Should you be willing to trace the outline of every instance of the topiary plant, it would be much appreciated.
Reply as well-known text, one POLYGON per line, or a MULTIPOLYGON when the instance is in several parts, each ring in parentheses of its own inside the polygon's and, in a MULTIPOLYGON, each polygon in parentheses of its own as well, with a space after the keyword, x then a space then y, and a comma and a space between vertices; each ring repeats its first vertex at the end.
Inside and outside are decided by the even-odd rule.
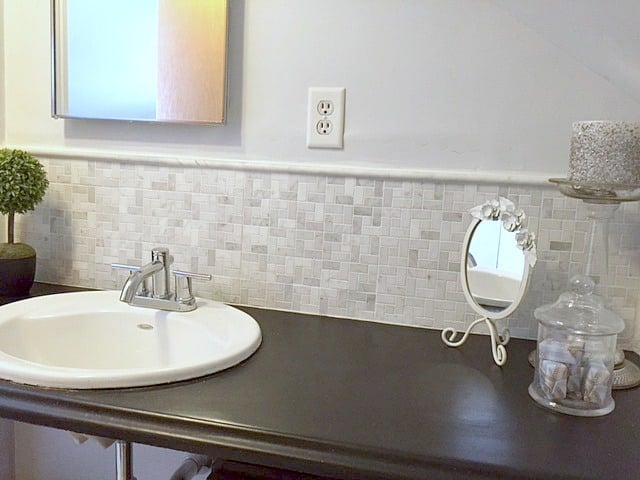
POLYGON ((0 212, 8 217, 7 234, 7 244, 0 246, 0 255, 5 254, 21 257, 20 248, 10 246, 15 244, 14 230, 15 220, 15 214, 23 214, 34 209, 42 200, 49 185, 46 173, 41 163, 29 153, 21 150, 2 148, 0 152, 0 212))

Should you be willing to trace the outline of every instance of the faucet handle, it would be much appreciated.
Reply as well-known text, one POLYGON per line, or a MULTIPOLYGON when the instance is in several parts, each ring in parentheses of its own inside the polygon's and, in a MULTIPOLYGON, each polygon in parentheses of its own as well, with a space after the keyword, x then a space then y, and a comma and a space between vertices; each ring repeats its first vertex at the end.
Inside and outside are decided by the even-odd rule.
POLYGON ((112 262, 111 267, 115 269, 125 270, 129 270, 131 272, 139 271, 141 267, 130 265, 117 263, 113 263, 112 262))
POLYGON ((213 277, 209 274, 205 274, 181 271, 173 271, 175 278, 175 300, 180 303, 185 304, 195 304, 195 298, 193 297, 192 286, 192 280, 210 281, 213 277))
MULTIPOLYGON (((111 263, 111 267, 115 269, 125 270, 129 270, 130 275, 135 272, 139 271, 142 268, 139 266, 130 265, 117 263, 111 263)), ((149 291, 148 279, 145 279, 142 284, 140 291, 140 295, 144 296, 148 295, 149 291)))

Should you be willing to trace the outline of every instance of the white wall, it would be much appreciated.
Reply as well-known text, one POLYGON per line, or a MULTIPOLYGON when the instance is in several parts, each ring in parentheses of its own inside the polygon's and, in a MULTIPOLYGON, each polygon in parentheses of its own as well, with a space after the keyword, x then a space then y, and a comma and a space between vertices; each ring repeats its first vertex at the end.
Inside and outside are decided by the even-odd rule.
POLYGON ((636 99, 640 100, 640 61, 637 54, 640 49, 640 37, 637 33, 638 25, 638 2, 634 0, 621 0, 614 2, 599 0, 538 0, 534 2, 527 0, 492 0, 494 4, 498 5, 530 28, 534 30, 549 43, 553 44, 597 75, 601 76, 636 99))
MULTIPOLYGON (((3 73, 0 77, 0 146, 3 145, 5 137, 5 116, 4 101, 5 97, 4 90, 5 77, 3 73)), ((0 71, 5 72, 4 57, 4 46, 5 42, 4 35, 4 0, 0 0, 0 71)))
MULTIPOLYGON (((600 73, 574 52, 576 41, 557 42, 541 25, 548 17, 531 19, 527 25, 513 15, 527 6, 504 8, 509 3, 484 0, 405 0, 391 3, 387 0, 300 0, 231 0, 229 123, 223 127, 184 127, 56 120, 50 119, 49 0, 5 1, 7 117, 6 144, 28 147, 69 147, 99 150, 156 153, 172 156, 196 156, 304 164, 361 165, 400 169, 500 170, 538 172, 560 176, 565 172, 571 121, 599 118, 636 119, 640 100, 628 87, 628 78, 615 71, 600 73), (305 145, 306 94, 309 86, 346 86, 347 92, 345 147, 343 151, 308 150, 305 145), (24 28, 24 19, 29 18, 29 28, 24 28)), ((618 30, 618 23, 598 23, 577 30, 572 9, 560 11, 556 22, 581 36, 588 27, 593 37, 618 30)), ((605 0, 580 1, 580 11, 598 13, 605 0)), ((633 17, 635 5, 632 0, 619 2, 619 9, 633 17)), ((593 54, 610 55, 610 50, 593 54)))
MULTIPOLYGON (((0 479, 5 480, 13 480, 14 476, 14 453, 13 442, 14 430, 12 421, 0 420, 0 479)), ((0 147, 4 141, 4 119, 5 115, 4 108, 4 75, 0 79, 0 147)), ((3 0, 0 0, 0 71, 4 72, 4 43, 3 0)), ((0 233, 0 241, 4 240, 4 234, 0 233)), ((0 232, 4 231, 1 227, 0 232)))
POLYGON ((15 462, 14 455, 15 451, 14 444, 14 422, 9 420, 4 420, 0 419, 0 479, 5 480, 14 480, 15 474, 15 462))
MULTIPOLYGON (((6 114, 5 109, 5 101, 4 89, 5 77, 3 73, 0 77, 0 147, 3 147, 5 142, 5 118, 6 114)), ((0 0, 0 71, 5 72, 4 57, 4 30, 3 15, 4 11, 3 4, 3 0, 0 0)), ((4 216, 0 214, 0 242, 5 242, 7 236, 5 231, 4 216)))
MULTIPOLYGON (((114 480, 115 476, 115 449, 113 445, 105 449, 91 439, 78 446, 68 432, 52 428, 36 427, 16 421, 16 467, 15 476, 16 480, 114 480)), ((183 452, 135 444, 132 450, 134 476, 140 480, 167 480, 189 454, 183 452)), ((204 472, 193 480, 204 480, 204 472)), ((13 480, 9 478, 0 476, 0 480, 13 480)))

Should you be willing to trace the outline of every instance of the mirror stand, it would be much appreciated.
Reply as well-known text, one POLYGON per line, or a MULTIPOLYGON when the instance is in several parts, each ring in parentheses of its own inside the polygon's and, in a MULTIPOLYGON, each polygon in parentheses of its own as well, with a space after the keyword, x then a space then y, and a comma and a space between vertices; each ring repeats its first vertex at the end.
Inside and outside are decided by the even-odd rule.
POLYGON ((473 219, 467 230, 463 244, 460 266, 460 274, 462 289, 468 304, 481 317, 472 322, 460 337, 455 329, 450 327, 444 329, 441 334, 442 341, 449 347, 460 347, 467 341, 470 334, 476 327, 484 323, 489 331, 493 360, 499 366, 503 366, 507 359, 506 345, 511 337, 507 327, 500 334, 495 321, 504 319, 511 315, 519 305, 523 298, 528 284, 530 270, 536 262, 535 236, 525 228, 525 213, 506 198, 500 197, 473 208, 469 212, 473 219))
POLYGON ((475 327, 483 322, 485 323, 489 330, 491 342, 492 355, 494 360, 497 365, 502 366, 506 363, 507 355, 505 345, 509 342, 510 334, 508 329, 504 329, 503 333, 499 335, 497 327, 493 320, 487 317, 483 317, 471 323, 458 341, 454 340, 459 332, 455 329, 450 327, 443 329, 441 336, 442 340, 447 346, 454 347, 458 347, 464 344, 475 327))

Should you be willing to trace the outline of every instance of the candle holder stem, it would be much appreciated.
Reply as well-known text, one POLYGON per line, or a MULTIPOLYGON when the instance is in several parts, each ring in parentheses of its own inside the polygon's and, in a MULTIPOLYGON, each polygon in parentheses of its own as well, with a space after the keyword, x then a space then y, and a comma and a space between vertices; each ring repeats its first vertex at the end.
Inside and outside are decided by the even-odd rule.
MULTIPOLYGON (((587 217, 590 221, 590 233, 585 270, 585 274, 595 281, 600 294, 603 298, 607 298, 606 289, 609 284, 610 228, 611 221, 619 207, 619 202, 591 202, 587 200, 583 200, 588 209, 587 217)), ((613 389, 628 389, 640 385, 640 368, 625 358, 624 352, 620 346, 620 336, 618 336, 618 346, 616 350, 614 372, 613 389)))

